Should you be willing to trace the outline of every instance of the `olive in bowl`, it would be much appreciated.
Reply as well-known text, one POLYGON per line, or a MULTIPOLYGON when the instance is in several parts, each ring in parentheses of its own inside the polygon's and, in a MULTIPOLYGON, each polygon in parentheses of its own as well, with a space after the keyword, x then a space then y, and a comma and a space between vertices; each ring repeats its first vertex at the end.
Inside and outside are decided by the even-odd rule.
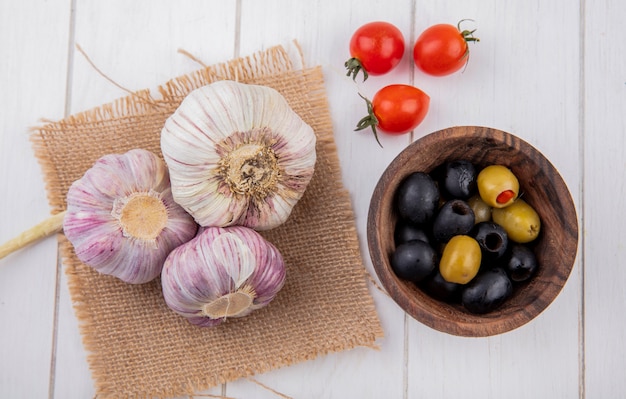
POLYGON ((576 257, 578 241, 578 225, 576 211, 568 188, 556 169, 538 150, 515 135, 495 129, 475 126, 460 126, 437 131, 413 142, 394 159, 380 177, 372 195, 367 224, 368 247, 374 268, 383 286, 396 303, 415 319, 434 329, 454 335, 475 337, 496 335, 515 329, 529 322, 549 306, 561 291, 571 272, 576 257), (510 169, 519 181, 519 194, 537 213, 541 221, 541 230, 530 246, 539 266, 526 281, 517 283, 507 300, 494 310, 485 314, 471 312, 460 303, 442 301, 431 295, 420 284, 397 277, 390 264, 390 258, 395 250, 394 233, 396 224, 401 219, 395 205, 396 190, 406 177, 416 172, 429 174, 446 163, 460 159, 467 160, 481 169, 489 165, 503 165, 510 169))

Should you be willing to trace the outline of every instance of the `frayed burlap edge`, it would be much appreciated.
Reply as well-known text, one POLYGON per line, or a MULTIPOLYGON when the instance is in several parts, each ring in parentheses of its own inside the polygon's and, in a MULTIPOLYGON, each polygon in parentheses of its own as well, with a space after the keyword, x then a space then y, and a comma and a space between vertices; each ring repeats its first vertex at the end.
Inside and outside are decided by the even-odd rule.
POLYGON ((247 57, 238 58, 228 62, 206 67, 188 74, 174 78, 158 88, 161 98, 154 98, 149 89, 137 91, 130 96, 122 97, 110 103, 68 116, 62 120, 33 128, 30 137, 34 153, 40 164, 44 175, 48 200, 52 207, 52 214, 58 213, 66 209, 65 196, 66 192, 60 191, 58 187, 63 187, 78 179, 83 174, 66 176, 64 171, 57 168, 55 161, 56 157, 47 144, 44 136, 45 132, 63 131, 77 125, 97 125, 103 120, 129 118, 147 112, 158 112, 169 116, 173 111, 172 103, 175 99, 184 97, 185 93, 213 81, 220 80, 240 80, 244 82, 252 79, 256 76, 270 76, 293 70, 293 64, 288 54, 282 46, 275 46, 247 57))

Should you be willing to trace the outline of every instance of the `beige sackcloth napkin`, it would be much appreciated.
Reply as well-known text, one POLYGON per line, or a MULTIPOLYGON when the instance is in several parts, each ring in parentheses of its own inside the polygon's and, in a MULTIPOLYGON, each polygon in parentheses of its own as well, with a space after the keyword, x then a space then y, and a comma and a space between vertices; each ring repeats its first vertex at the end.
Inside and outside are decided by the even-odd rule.
POLYGON ((113 397, 174 397, 193 394, 219 384, 308 360, 321 355, 362 346, 376 348, 375 342, 383 333, 367 281, 367 272, 363 264, 349 195, 342 183, 321 67, 296 69, 287 51, 280 45, 244 58, 205 68, 170 81, 159 87, 160 97, 156 98, 146 90, 93 109, 35 129, 32 136, 35 153, 43 168, 48 198, 54 213, 64 211, 67 189, 101 156, 111 153, 123 153, 132 148, 144 148, 160 155, 159 137, 164 122, 191 90, 219 79, 230 79, 273 87, 285 97, 291 106, 315 131, 318 139, 316 171, 307 191, 285 224, 262 234, 282 252, 287 266, 287 279, 284 287, 269 306, 241 319, 231 319, 216 328, 197 328, 167 308, 162 296, 159 280, 141 285, 130 285, 96 272, 76 259, 71 244, 60 234, 59 239, 70 291, 98 398, 113 397))

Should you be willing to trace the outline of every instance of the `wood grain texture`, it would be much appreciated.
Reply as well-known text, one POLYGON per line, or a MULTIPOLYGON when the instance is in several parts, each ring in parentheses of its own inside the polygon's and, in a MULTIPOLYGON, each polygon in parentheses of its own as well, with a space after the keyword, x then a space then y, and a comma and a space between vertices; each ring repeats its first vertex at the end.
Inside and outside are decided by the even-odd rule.
POLYGON ((623 227, 626 223, 624 190, 626 182, 624 177, 626 141, 623 134, 626 130, 626 65, 626 42, 614 39, 620 36, 624 26, 623 17, 626 13, 626 4, 619 1, 600 1, 590 0, 585 3, 584 126, 584 190, 583 195, 585 226, 584 247, 585 267, 584 271, 585 285, 584 319, 585 323, 584 343, 585 349, 585 391, 588 398, 597 398, 623 397, 626 390, 626 380, 615 377, 615 373, 626 370, 626 331, 624 319, 626 270, 623 264, 626 253, 626 234, 623 227))
MULTIPOLYGON (((102 77, 73 47, 77 42, 104 73, 129 90, 151 88, 174 76, 196 69, 197 63, 176 52, 181 47, 209 64, 298 39, 307 65, 322 65, 345 184, 352 198, 362 250, 369 272, 377 279, 366 248, 366 218, 372 192, 386 165, 412 141, 436 130, 459 125, 489 126, 515 134, 540 150, 556 167, 572 194, 578 213, 581 240, 575 266, 566 285, 551 305, 533 321, 511 332, 488 338, 467 338, 443 334, 409 317, 388 296, 372 288, 386 334, 379 351, 363 349, 331 355, 255 377, 261 382, 294 398, 332 397, 601 398, 623 397, 626 389, 621 373, 626 367, 626 335, 621 315, 626 301, 624 282, 623 185, 624 154, 626 45, 620 38, 626 6, 618 0, 593 0, 540 2, 457 0, 445 1, 334 1, 240 0, 228 2, 194 0, 152 1, 31 0, 0 3, 0 88, 0 181, 0 241, 5 241, 49 215, 42 176, 28 143, 28 129, 41 118, 60 119, 69 103, 68 112, 78 112, 128 94, 102 77), (413 69, 408 52, 401 66, 390 74, 356 84, 343 75, 349 35, 362 24, 379 18, 397 24, 410 44, 427 25, 443 22, 455 23, 464 18, 473 18, 480 42, 473 46, 469 65, 464 72, 435 80, 413 69), (353 133, 354 124, 363 116, 364 107, 354 90, 370 96, 387 83, 414 83, 431 95, 431 111, 412 136, 382 136, 382 151, 367 132, 353 133), (72 26, 76 38, 69 44, 72 26), (66 97, 66 76, 71 90, 66 97)), ((52 238, 0 261, 0 397, 92 398, 93 388, 64 276, 61 275, 59 298, 55 304, 56 244, 52 238), (58 330, 57 348, 53 347, 56 305, 58 330), (55 391, 47 395, 51 381, 55 391)), ((211 392, 235 397, 273 398, 277 395, 246 379, 211 392)))
POLYGON ((368 217, 368 243, 375 269, 383 284, 394 300, 413 317, 434 329, 454 335, 480 337, 501 334, 520 327, 529 322, 545 309, 560 292, 569 277, 577 253, 578 235, 578 221, 571 194, 558 172, 544 156, 528 143, 511 134, 495 129, 471 126, 460 126, 437 131, 414 142, 398 155, 382 175, 374 191, 368 217), (433 298, 413 283, 398 278, 391 267, 390 260, 395 249, 394 232, 398 217, 395 206, 396 192, 404 180, 414 172, 432 173, 447 162, 461 159, 471 161, 479 170, 490 165, 503 165, 509 168, 518 179, 524 200, 536 210, 540 217, 542 227, 539 237, 529 245, 535 253, 540 267, 531 281, 515 288, 511 297, 499 308, 485 315, 472 314, 458 304, 449 304, 433 298))
MULTIPOLYGON (((69 8, 66 1, 51 1, 44 4, 39 1, 0 2, 0 88, 0 210, 0 242, 7 241, 50 215, 40 167, 33 156, 28 130, 42 117, 54 118, 63 116, 67 65, 67 48, 69 20, 69 8)), ((47 397, 53 369, 51 362, 53 343, 57 265, 56 241, 52 238, 10 255, 0 261, 0 398, 47 397)))

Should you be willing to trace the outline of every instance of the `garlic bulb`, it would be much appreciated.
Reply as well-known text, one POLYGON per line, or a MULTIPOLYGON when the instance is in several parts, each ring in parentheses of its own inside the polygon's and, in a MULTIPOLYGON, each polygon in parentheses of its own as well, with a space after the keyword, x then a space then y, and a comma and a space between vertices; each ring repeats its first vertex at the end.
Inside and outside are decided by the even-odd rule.
POLYGON ((154 279, 160 274, 165 260, 171 250, 194 237, 198 228, 192 217, 173 201, 166 164, 153 153, 142 149, 135 149, 123 154, 113 154, 102 157, 78 180, 70 186, 67 196, 67 211, 63 223, 63 231, 73 246, 78 259, 102 273, 115 276, 128 283, 144 283, 154 279))
POLYGON ((269 304, 283 286, 287 274, 282 256, 274 246, 254 230, 241 226, 203 228, 193 240, 173 250, 166 260, 161 277, 162 288, 165 301, 172 310, 187 318, 190 323, 201 326, 215 326, 230 317, 241 317, 269 304))
POLYGON ((316 159, 315 146, 315 133, 290 107, 280 93, 270 87, 243 84, 232 81, 219 81, 192 91, 167 120, 161 133, 161 149, 170 172, 174 199, 188 211, 201 226, 219 227, 241 225, 260 230, 271 229, 283 223, 289 216, 293 207, 302 196, 313 174, 316 159))

